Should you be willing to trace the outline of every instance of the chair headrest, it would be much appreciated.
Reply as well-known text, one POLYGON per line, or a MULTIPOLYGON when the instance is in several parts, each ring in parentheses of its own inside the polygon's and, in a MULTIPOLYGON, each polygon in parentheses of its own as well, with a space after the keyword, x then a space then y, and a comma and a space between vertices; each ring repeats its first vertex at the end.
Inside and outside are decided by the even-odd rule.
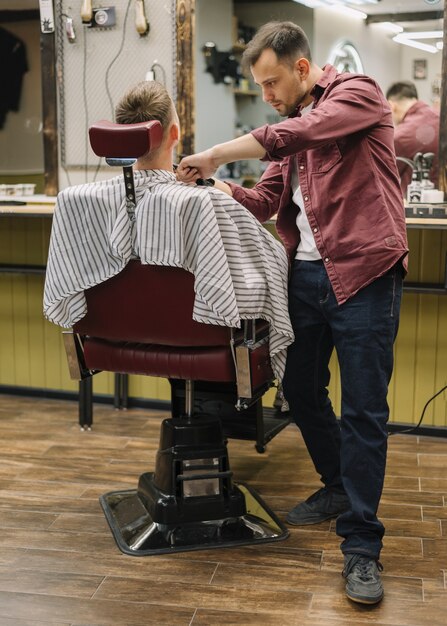
POLYGON ((122 158, 138 158, 159 147, 162 141, 163 135, 163 129, 161 123, 157 120, 132 124, 118 124, 106 120, 102 120, 90 126, 89 131, 90 143, 93 151, 96 155, 101 157, 122 158))

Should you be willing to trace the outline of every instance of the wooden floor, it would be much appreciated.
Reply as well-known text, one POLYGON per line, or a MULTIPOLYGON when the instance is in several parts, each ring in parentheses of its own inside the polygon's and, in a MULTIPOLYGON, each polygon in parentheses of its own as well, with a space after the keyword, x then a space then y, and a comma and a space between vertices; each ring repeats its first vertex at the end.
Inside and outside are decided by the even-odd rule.
MULTIPOLYGON (((388 469, 380 513, 387 530, 383 553, 385 600, 376 608, 354 605, 344 597, 341 556, 333 522, 300 529, 293 527, 287 541, 250 547, 191 552, 168 556, 132 557, 119 553, 98 503, 99 494, 119 488, 135 488, 140 473, 153 469, 162 413, 136 410, 121 413, 103 406, 95 407, 95 429, 91 432, 78 431, 76 403, 0 397, 0 626, 86 625, 129 626, 157 625, 182 626, 240 625, 309 626, 357 626, 362 624, 387 625, 435 626, 447 624, 447 440, 398 435, 390 437, 388 469)), ((280 517, 299 500, 320 487, 296 428, 290 426, 270 443, 264 456, 256 453, 252 442, 230 441, 229 450, 235 476, 255 487, 280 517)))

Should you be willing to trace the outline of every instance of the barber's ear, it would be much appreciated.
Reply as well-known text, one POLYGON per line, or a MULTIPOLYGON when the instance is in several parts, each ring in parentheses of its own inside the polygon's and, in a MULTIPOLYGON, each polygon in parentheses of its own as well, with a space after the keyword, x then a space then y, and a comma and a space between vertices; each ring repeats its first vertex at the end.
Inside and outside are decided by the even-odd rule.
POLYGON ((302 57, 295 61, 294 66, 295 69, 298 73, 301 79, 302 80, 306 80, 310 72, 310 63, 306 58, 302 57))

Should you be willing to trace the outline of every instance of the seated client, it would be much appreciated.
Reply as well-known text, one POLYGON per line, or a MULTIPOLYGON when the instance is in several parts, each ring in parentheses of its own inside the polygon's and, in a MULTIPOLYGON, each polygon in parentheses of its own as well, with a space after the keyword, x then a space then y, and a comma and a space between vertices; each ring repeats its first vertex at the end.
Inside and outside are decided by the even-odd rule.
POLYGON ((141 82, 127 92, 116 107, 116 123, 129 124, 159 120, 163 129, 163 140, 158 148, 139 158, 134 165, 135 207, 126 201, 123 175, 104 181, 70 187, 59 193, 56 204, 51 235, 44 295, 44 314, 51 321, 69 329, 86 314, 85 290, 119 273, 130 259, 139 258, 142 264, 181 267, 194 274, 195 297, 193 319, 199 322, 239 327, 242 319, 262 318, 270 322, 270 352, 273 370, 278 379, 282 379, 287 346, 294 340, 287 305, 288 262, 282 245, 239 203, 216 187, 190 185, 177 181, 174 171, 173 151, 179 140, 179 124, 174 105, 166 89, 158 82, 141 82))

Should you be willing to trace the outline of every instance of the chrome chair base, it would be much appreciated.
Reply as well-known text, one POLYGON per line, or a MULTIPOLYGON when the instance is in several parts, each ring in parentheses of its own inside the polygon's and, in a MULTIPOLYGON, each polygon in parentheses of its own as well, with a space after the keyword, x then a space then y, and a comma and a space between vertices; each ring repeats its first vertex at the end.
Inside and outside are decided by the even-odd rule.
POLYGON ((282 540, 287 538, 289 534, 288 530, 255 492, 245 484, 239 483, 233 486, 240 491, 245 499, 246 513, 237 517, 170 524, 160 524, 153 520, 137 490, 127 490, 111 492, 100 497, 100 502, 118 547, 123 553, 134 556, 145 556, 195 550, 255 544, 282 540))

